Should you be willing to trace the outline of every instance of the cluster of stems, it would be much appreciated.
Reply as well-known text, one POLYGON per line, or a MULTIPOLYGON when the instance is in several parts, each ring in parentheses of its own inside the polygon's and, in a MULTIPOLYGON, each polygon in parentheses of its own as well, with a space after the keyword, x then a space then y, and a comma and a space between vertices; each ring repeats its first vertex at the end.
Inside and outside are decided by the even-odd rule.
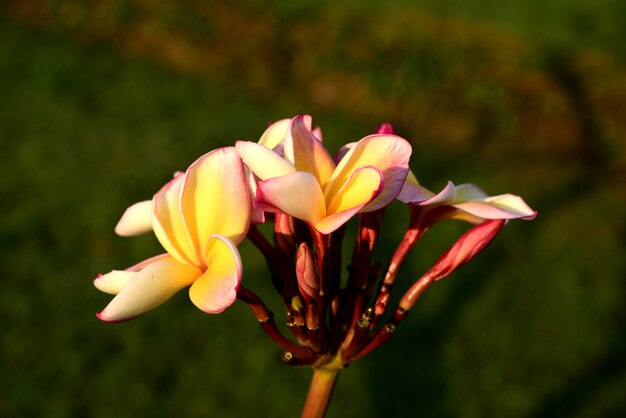
POLYGON ((505 220, 486 220, 463 234, 439 260, 406 291, 391 314, 385 315, 400 265, 418 240, 432 224, 445 217, 451 209, 445 206, 428 209, 409 205, 411 213, 408 228, 385 269, 371 257, 379 235, 385 209, 359 214, 359 225, 347 279, 342 283, 342 244, 345 226, 325 236, 305 223, 285 214, 269 215, 273 221, 273 243, 253 224, 246 237, 263 253, 271 273, 273 285, 280 295, 286 310, 286 324, 292 335, 289 339, 277 327, 273 315, 257 295, 245 287, 239 287, 238 298, 249 305, 264 331, 284 350, 282 358, 287 365, 313 367, 314 373, 302 414, 305 418, 324 417, 339 371, 355 360, 369 353, 390 340, 421 294, 434 282, 448 275, 467 262, 488 245, 504 225, 505 220))
POLYGON ((359 225, 347 279, 342 286, 342 246, 344 227, 328 235, 322 234, 305 223, 285 214, 268 215, 274 223, 272 243, 254 224, 250 229, 247 237, 264 255, 271 274, 274 287, 280 295, 286 311, 286 324, 292 335, 289 339, 277 327, 272 313, 255 293, 243 286, 239 288, 238 298, 249 305, 264 331, 284 350, 283 361, 288 365, 313 367, 317 369, 340 369, 384 344, 394 335, 397 327, 407 315, 423 291, 435 281, 446 276, 485 247, 505 223, 501 220, 485 221, 462 236, 449 251, 408 289, 393 312, 385 319, 385 313, 400 265, 417 241, 436 220, 445 216, 446 207, 429 211, 413 206, 409 224, 404 236, 384 270, 380 262, 372 260, 373 251, 378 239, 385 209, 359 214, 359 225), (476 228, 488 228, 490 232, 482 233, 479 241, 466 239, 476 228))

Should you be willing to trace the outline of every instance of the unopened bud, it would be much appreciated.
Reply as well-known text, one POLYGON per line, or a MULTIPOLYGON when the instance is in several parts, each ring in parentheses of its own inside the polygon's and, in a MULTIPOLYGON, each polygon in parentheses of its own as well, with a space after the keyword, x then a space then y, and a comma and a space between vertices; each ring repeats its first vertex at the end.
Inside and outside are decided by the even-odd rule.
POLYGON ((302 295, 307 303, 315 303, 316 299, 319 294, 320 282, 318 272, 317 274, 313 253, 307 243, 303 242, 298 249, 296 260, 296 273, 298 286, 302 295))
POLYGON ((469 230, 460 237, 455 243, 435 264, 426 274, 430 276, 432 280, 437 281, 447 276, 472 259, 486 247, 495 237, 504 225, 505 220, 487 220, 469 230))
POLYGON ((472 259, 489 244, 501 229, 506 221, 502 220, 487 220, 472 228, 462 235, 448 251, 407 291, 400 301, 398 310, 396 315, 400 321, 414 305, 422 293, 427 288, 434 282, 448 276, 458 268, 472 259))
POLYGON ((293 228, 293 219, 290 215, 276 213, 275 218, 275 231, 276 243, 282 252, 289 254, 293 254, 296 244, 293 228))

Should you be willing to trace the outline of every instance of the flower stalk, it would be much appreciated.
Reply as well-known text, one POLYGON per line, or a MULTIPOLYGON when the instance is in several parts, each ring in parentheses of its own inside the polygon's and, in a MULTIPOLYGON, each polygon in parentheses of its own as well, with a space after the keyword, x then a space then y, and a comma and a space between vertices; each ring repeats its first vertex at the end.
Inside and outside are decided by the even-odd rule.
POLYGON ((315 368, 310 386, 303 408, 301 418, 320 418, 324 417, 329 405, 330 401, 339 373, 341 369, 333 368, 315 368))

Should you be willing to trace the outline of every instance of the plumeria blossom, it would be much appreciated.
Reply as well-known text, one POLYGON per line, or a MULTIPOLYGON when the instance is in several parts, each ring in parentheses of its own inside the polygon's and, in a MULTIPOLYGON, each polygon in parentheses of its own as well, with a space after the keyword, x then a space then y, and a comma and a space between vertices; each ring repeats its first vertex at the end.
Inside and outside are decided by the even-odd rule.
POLYGON ((463 184, 456 186, 450 181, 440 192, 436 194, 420 185, 411 171, 397 199, 405 203, 428 210, 432 210, 436 208, 448 208, 437 220, 445 218, 461 220, 476 224, 489 219, 532 219, 536 216, 537 212, 530 208, 521 197, 511 194, 505 194, 494 196, 490 196, 475 184, 463 184))
POLYGON ((140 202, 127 209, 115 230, 121 235, 134 235, 152 229, 167 253, 155 256, 125 270, 116 270, 96 278, 94 284, 99 290, 116 295, 103 311, 96 315, 105 322, 119 322, 132 319, 158 306, 183 288, 188 287, 191 300, 198 308, 207 313, 220 313, 235 301, 242 273, 240 257, 236 246, 245 238, 250 223, 251 205, 241 160, 233 147, 216 149, 198 159, 183 173, 179 173, 157 193, 151 201, 140 202))
POLYGON ((218 149, 201 157, 183 173, 177 173, 152 199, 134 204, 125 211, 114 231, 125 237, 153 231, 166 251, 124 270, 116 270, 95 279, 96 288, 116 296, 97 316, 105 322, 120 322, 134 318, 157 306, 187 286, 192 302, 205 313, 220 313, 238 299, 249 306, 261 329, 283 350, 283 361, 292 366, 312 366, 315 375, 301 416, 323 417, 338 371, 387 342, 426 289, 473 259, 495 238, 510 218, 534 219, 536 213, 520 197, 509 194, 490 196, 475 185, 449 183, 437 194, 421 186, 409 169, 410 143, 395 134, 390 124, 382 124, 374 134, 345 145, 332 157, 322 142, 320 128, 312 129, 311 116, 302 115, 272 123, 256 142, 238 141, 234 147, 218 149), (415 274, 399 267, 432 224, 445 219, 459 219, 476 224, 458 238, 421 277, 395 281, 399 273, 415 274), (293 335, 284 335, 261 297, 241 283, 242 263, 236 246, 246 237, 262 253, 268 265, 272 284, 284 306, 283 325, 293 335), (374 251, 384 228, 384 207, 396 199, 409 205, 409 223, 390 260, 376 260, 374 251), (351 233, 340 228, 357 213, 360 217, 349 267, 345 269, 342 240, 351 233), (272 240, 255 224, 273 223, 272 240), (399 300, 391 292, 402 288, 399 300), (391 302, 398 303, 392 312, 387 309, 391 302), (277 214, 266 218, 265 211, 277 214))
MULTIPOLYGON (((301 115, 290 120, 285 137, 282 141, 282 155, 261 143, 238 141, 235 146, 243 161, 260 180, 256 186, 254 205, 266 211, 285 213, 308 223, 321 233, 328 234, 340 227, 356 213, 374 211, 385 206, 395 198, 402 188, 408 172, 408 163, 412 148, 407 141, 395 135, 379 134, 367 136, 346 151, 342 158, 336 163, 305 121, 309 118, 301 115)), ((261 141, 276 148, 280 134, 277 125, 273 141, 261 141)), ((279 121, 281 128, 287 122, 279 121)))

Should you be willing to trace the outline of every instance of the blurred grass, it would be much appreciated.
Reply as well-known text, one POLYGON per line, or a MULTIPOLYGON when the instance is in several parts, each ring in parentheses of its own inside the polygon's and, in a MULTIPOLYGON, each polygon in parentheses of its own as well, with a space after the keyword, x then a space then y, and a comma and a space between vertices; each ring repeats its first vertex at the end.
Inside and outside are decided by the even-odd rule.
MULTIPOLYGON (((625 269, 626 89, 620 2, 527 2, 501 7, 490 1, 427 3, 420 10, 403 1, 355 7, 355 2, 332 8, 314 2, 275 4, 246 1, 235 7, 213 2, 162 3, 115 1, 86 5, 75 1, 6 2, 0 26, 0 149, 2 217, 0 221, 2 349, 1 416, 91 417, 188 416, 296 416, 305 395, 310 371, 281 366, 278 349, 264 338, 245 306, 236 305, 218 317, 203 316, 182 294, 139 320, 114 326, 99 323, 93 315, 110 299, 93 288, 90 279, 97 272, 129 265, 159 251, 153 237, 124 239, 113 236, 112 228, 126 205, 150 196, 170 175, 210 149, 241 139, 256 139, 267 122, 306 111, 324 128, 325 140, 333 152, 343 142, 359 139, 383 121, 391 121, 414 145, 413 168, 423 184, 434 189, 448 180, 477 182, 493 193, 510 191, 524 196, 541 214, 534 222, 512 222, 481 258, 429 291, 389 345, 352 366, 341 376, 329 416, 432 416, 585 417, 625 415, 625 269)), ((435 227, 401 271, 407 280, 425 269, 460 231, 460 224, 435 227)), ((279 315, 280 308, 270 292, 260 258, 247 243, 242 247, 247 285, 263 295, 279 315)), ((386 220, 389 234, 381 244, 380 257, 384 259, 402 232, 403 212, 396 206, 386 220)))

